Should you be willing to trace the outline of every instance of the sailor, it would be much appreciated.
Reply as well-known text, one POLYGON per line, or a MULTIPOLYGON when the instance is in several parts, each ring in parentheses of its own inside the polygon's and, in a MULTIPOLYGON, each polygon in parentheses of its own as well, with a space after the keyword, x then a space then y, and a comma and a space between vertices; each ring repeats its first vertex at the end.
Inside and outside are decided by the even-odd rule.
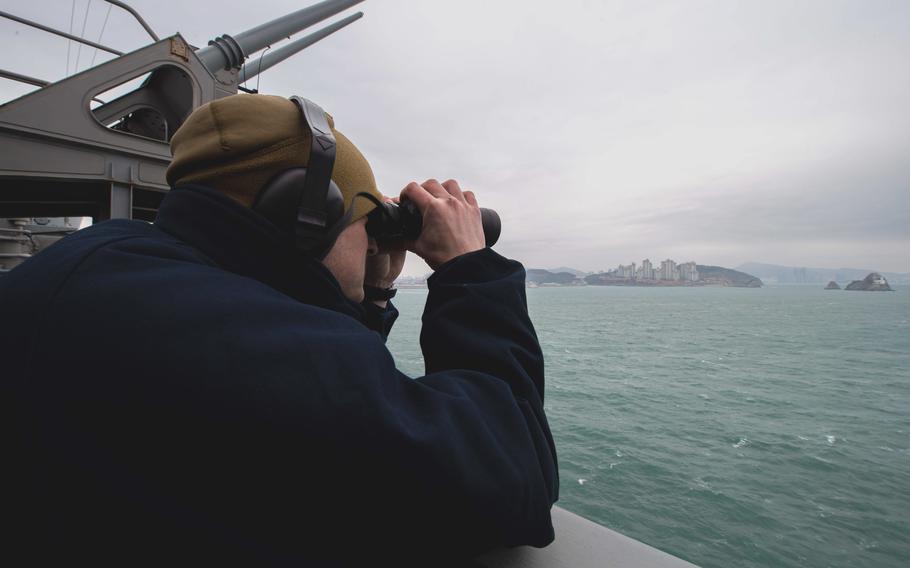
POLYGON ((558 491, 556 453, 543 408, 545 364, 527 311, 523 266, 485 247, 476 197, 454 181, 409 183, 399 195, 416 203, 425 223, 418 239, 406 246, 432 266, 420 338, 427 374, 413 379, 399 372, 384 342, 398 311, 389 301, 406 252, 382 250, 366 230, 367 216, 382 198, 367 160, 326 115, 337 150, 330 177, 344 201, 341 216, 320 247, 302 251, 294 234, 257 205, 282 176, 309 165, 314 141, 299 104, 280 97, 237 94, 197 108, 173 137, 168 192, 153 224, 127 220, 105 221, 69 236, 0 279, 2 385, 13 438, 4 462, 16 474, 5 499, 7 517, 17 521, 12 538, 36 564, 83 559, 102 564, 166 564, 339 565, 368 557, 375 563, 440 562, 474 555, 497 546, 545 546, 554 539, 550 510, 558 491))

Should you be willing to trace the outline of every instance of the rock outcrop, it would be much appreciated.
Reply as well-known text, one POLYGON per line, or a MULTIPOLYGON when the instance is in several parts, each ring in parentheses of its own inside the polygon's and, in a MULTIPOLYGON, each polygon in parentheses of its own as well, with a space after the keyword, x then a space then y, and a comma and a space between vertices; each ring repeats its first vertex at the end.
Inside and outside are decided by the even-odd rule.
POLYGON ((847 285, 845 289, 855 291, 892 291, 892 289, 885 278, 881 274, 873 272, 871 273, 862 280, 856 280, 847 285))
POLYGON ((841 288, 834 280, 828 282, 824 289, 827 290, 841 290, 841 288))

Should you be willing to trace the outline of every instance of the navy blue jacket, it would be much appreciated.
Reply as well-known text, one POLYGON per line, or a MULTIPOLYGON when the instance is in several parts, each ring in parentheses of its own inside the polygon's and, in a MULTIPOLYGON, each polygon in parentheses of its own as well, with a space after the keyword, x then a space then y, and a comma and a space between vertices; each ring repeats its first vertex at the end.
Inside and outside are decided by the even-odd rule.
POLYGON ((319 262, 299 257, 283 246, 275 228, 256 214, 209 189, 194 187, 173 190, 166 196, 155 224, 122 220, 104 222, 69 236, 0 279, 0 356, 5 414, 13 440, 4 461, 16 477, 6 486, 7 517, 17 519, 16 541, 29 549, 30 558, 121 562, 305 564, 367 556, 375 560, 464 557, 498 545, 547 545, 553 538, 550 510, 558 489, 555 449, 543 409, 544 371, 540 347, 527 312, 522 266, 487 249, 453 259, 430 277, 421 338, 427 375, 413 380, 398 371, 383 339, 394 314, 347 301, 335 279, 319 262))

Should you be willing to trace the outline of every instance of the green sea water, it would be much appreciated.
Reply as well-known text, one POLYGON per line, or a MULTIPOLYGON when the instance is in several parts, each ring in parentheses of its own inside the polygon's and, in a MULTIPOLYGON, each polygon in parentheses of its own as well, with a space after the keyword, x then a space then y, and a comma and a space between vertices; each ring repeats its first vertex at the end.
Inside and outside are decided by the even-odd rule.
MULTIPOLYGON (((899 567, 910 566, 910 289, 888 293, 825 291, 819 286, 752 289, 593 287, 528 289, 529 309, 545 353, 547 374, 546 409, 557 445, 561 479, 560 506, 637 539, 705 567, 899 567)), ((424 373, 417 339, 426 290, 402 290, 395 301, 402 313, 388 344, 400 368, 415 377, 424 373)))

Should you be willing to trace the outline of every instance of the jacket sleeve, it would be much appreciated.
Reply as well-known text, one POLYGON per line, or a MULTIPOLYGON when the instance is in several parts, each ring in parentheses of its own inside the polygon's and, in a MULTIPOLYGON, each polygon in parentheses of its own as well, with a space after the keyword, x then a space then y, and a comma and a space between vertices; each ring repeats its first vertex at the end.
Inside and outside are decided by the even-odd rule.
POLYGON ((522 493, 512 505, 525 513, 525 518, 499 518, 500 528, 511 525, 521 529, 511 534, 508 530, 501 533, 504 544, 546 545, 554 539, 548 510, 558 497, 558 477, 555 447, 543 407, 544 391, 544 361, 540 345, 527 311, 525 271, 520 263, 504 258, 488 248, 458 258, 443 266, 430 278, 428 297, 423 317, 421 340, 427 374, 417 381, 432 388, 449 391, 453 383, 460 383, 482 415, 490 437, 486 440, 511 457, 500 465, 506 470, 510 465, 522 493))
POLYGON ((362 411, 369 448, 380 449, 383 464, 375 481, 397 497, 379 507, 398 510, 399 530, 411 535, 414 549, 459 551, 468 555, 501 545, 545 546, 554 539, 550 510, 558 495, 558 477, 555 448, 543 407, 544 374, 542 353, 526 308, 523 266, 486 249, 457 258, 439 269, 430 281, 421 337, 427 374, 412 381, 390 366, 377 365, 375 379, 361 383, 365 399, 362 411))

